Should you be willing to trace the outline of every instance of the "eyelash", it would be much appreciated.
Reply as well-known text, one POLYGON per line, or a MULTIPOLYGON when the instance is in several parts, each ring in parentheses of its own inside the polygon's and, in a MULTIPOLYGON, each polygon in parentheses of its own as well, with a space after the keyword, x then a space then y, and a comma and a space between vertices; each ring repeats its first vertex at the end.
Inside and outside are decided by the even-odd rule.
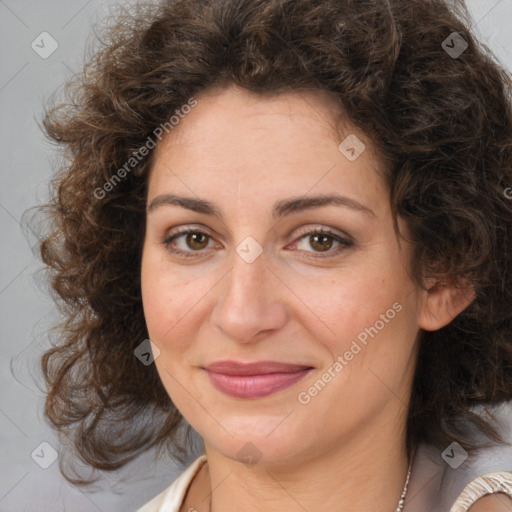
MULTIPOLYGON (((312 251, 318 255, 312 257, 317 259, 330 258, 336 256, 344 250, 354 245, 350 239, 346 239, 328 229, 321 228, 317 229, 311 230, 301 234, 297 240, 298 242, 304 238, 319 234, 328 235, 341 245, 333 250, 324 251, 329 255, 325 256, 321 251, 312 251)), ((196 257, 194 253, 199 253, 202 251, 184 251, 172 248, 171 245, 176 239, 182 236, 194 233, 197 233, 205 235, 211 239, 213 238, 207 233, 198 229, 189 228, 185 228, 168 236, 162 243, 169 252, 184 258, 191 258, 196 257)))

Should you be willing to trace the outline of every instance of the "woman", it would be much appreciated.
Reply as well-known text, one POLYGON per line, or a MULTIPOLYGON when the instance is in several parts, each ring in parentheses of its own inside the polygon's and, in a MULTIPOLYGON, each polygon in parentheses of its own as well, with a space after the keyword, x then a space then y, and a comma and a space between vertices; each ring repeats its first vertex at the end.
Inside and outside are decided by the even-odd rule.
POLYGON ((42 361, 49 388, 45 412, 52 425, 73 439, 77 455, 96 469, 116 469, 151 447, 168 448, 178 457, 184 450, 178 434, 183 419, 203 437, 205 452, 168 489, 141 508, 139 512, 316 510, 373 511, 502 511, 512 507, 512 468, 506 460, 493 473, 471 472, 483 449, 505 453, 511 448, 491 411, 512 399, 511 268, 512 204, 506 192, 512 181, 512 111, 509 98, 511 80, 470 34, 462 5, 438 0, 379 1, 321 0, 180 0, 142 9, 120 19, 77 83, 71 84, 69 105, 55 107, 44 120, 48 135, 68 149, 69 162, 54 180, 55 197, 47 207, 52 225, 40 248, 67 321, 60 327, 65 341, 45 354, 42 361), (426 475, 439 484, 437 493, 427 493, 426 475))

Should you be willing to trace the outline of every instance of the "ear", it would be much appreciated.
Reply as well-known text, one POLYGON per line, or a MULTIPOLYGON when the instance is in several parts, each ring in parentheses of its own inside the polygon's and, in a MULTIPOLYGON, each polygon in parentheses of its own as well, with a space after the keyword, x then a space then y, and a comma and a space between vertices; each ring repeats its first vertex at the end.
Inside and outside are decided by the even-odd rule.
POLYGON ((450 282, 431 280, 427 280, 427 289, 423 291, 422 301, 419 320, 419 327, 428 331, 435 331, 447 325, 473 301, 475 297, 475 292, 473 286, 467 281, 457 280, 450 282))

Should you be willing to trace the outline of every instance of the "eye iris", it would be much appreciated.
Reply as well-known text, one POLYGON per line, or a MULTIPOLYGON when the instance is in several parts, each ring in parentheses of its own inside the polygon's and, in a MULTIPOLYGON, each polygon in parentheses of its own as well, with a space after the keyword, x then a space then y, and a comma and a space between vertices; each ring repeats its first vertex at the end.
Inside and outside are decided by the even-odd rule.
POLYGON ((310 237, 311 242, 311 246, 321 251, 329 250, 331 248, 332 244, 332 238, 329 236, 321 234, 315 234, 310 237), (327 241, 327 247, 325 246, 327 241))
POLYGON ((207 246, 207 237, 208 236, 203 233, 199 233, 195 232, 197 233, 189 233, 186 238, 187 244, 190 248, 195 249, 201 249, 205 248, 200 244, 206 244, 207 246), (201 246, 199 247, 198 247, 194 244, 198 244, 201 246))

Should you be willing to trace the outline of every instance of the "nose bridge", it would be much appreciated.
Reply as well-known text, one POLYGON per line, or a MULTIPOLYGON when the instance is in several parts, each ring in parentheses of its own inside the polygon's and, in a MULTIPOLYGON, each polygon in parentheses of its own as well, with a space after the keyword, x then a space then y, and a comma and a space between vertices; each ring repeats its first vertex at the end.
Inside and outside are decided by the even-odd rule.
POLYGON ((277 328, 284 319, 283 305, 279 301, 279 296, 272 292, 271 274, 267 268, 268 262, 263 250, 255 245, 254 241, 246 240, 241 242, 233 254, 231 269, 223 284, 212 318, 215 326, 223 331, 225 335, 238 341, 250 341, 259 331, 277 328))
MULTIPOLYGON (((265 285, 264 278, 267 272, 268 257, 264 251, 262 246, 253 236, 246 236, 234 249, 231 262, 232 269, 228 278, 228 283, 226 291, 226 298, 231 301, 245 301, 248 306, 262 306, 265 299, 265 285)), ((234 307, 239 304, 233 304, 234 307)))
POLYGON ((243 301, 249 306, 263 305, 265 293, 264 286, 265 288, 266 263, 265 258, 262 254, 253 261, 246 261, 238 254, 233 256, 232 269, 228 280, 227 295, 232 300, 239 300, 243 301))
POLYGON ((266 257, 262 253, 255 258, 250 249, 245 253, 239 254, 240 249, 245 247, 241 244, 238 248, 232 259, 232 269, 229 275, 225 286, 223 299, 228 313, 233 317, 245 317, 245 321, 253 322, 261 316, 262 310, 265 306, 266 298, 265 287, 268 283, 266 280, 266 257))

